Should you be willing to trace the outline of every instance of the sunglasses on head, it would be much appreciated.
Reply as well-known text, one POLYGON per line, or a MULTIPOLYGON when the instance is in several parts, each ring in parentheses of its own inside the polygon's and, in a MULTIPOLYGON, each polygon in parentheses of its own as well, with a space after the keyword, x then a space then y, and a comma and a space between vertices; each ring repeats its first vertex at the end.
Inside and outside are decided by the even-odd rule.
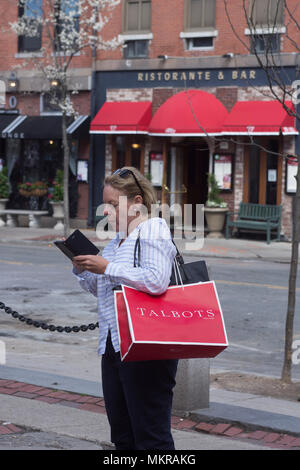
POLYGON ((136 184, 140 190, 141 192, 142 197, 144 197, 144 192, 134 173, 129 169, 125 169, 127 168, 123 169, 119 169, 114 172, 113 175, 117 175, 121 177, 121 178, 125 178, 129 175, 133 176, 134 179, 136 184))

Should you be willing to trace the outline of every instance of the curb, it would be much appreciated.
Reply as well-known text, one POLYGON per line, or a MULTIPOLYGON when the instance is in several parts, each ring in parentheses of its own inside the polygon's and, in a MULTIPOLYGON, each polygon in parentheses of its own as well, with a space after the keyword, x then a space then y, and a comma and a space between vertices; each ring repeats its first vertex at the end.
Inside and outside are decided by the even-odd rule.
MULTIPOLYGON (((236 253, 233 252, 221 253, 218 251, 217 253, 206 251, 198 250, 200 251, 192 251, 178 248, 183 256, 207 259, 234 259, 240 261, 260 261, 273 263, 286 264, 291 264, 290 256, 280 258, 271 256, 269 257, 259 255, 261 254, 252 253, 251 255, 236 253)), ((40 247, 47 247, 52 246, 53 241, 60 237, 46 236, 37 237, 33 238, 28 238, 20 240, 0 240, 0 245, 4 245, 7 244, 20 246, 21 245, 29 246, 36 245, 40 247)), ((101 252, 106 245, 101 242, 97 243, 99 239, 93 239, 91 236, 90 239, 93 243, 97 245, 101 252)), ((300 265, 300 258, 299 263, 300 265)))
MULTIPOLYGON (((274 432, 274 430, 267 428, 264 429, 246 425, 242 423, 228 422, 222 422, 215 419, 207 421, 196 420, 191 413, 190 417, 184 418, 179 416, 173 415, 171 419, 171 428, 177 430, 210 434, 221 437, 226 437, 232 439, 244 440, 255 442, 270 448, 285 450, 291 449, 296 450, 300 450, 300 434, 295 434, 284 432, 274 432)), ((60 390, 16 381, 12 380, 0 379, 0 394, 5 394, 28 399, 41 401, 53 405, 57 405, 71 407, 90 412, 106 414, 104 399, 99 397, 60 390)), ((7 422, 0 422, 0 435, 22 433, 27 432, 29 429, 7 422)))

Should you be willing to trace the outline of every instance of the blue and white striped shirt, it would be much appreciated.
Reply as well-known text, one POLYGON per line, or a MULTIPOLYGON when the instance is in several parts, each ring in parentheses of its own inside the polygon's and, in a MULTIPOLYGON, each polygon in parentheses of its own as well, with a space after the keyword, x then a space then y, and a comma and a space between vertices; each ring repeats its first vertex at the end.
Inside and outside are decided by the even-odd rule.
POLYGON ((100 275, 87 271, 77 274, 75 268, 73 272, 78 277, 81 287, 96 296, 98 301, 99 340, 98 355, 104 354, 108 331, 110 330, 113 347, 117 353, 120 349, 114 303, 114 294, 113 287, 123 284, 151 294, 160 294, 166 291, 169 284, 173 262, 176 254, 176 249, 171 239, 171 233, 164 219, 156 217, 140 223, 120 245, 121 237, 119 233, 104 249, 102 256, 109 261, 104 274, 100 275), (140 234, 141 257, 139 267, 134 267, 134 247, 139 232, 140 234))

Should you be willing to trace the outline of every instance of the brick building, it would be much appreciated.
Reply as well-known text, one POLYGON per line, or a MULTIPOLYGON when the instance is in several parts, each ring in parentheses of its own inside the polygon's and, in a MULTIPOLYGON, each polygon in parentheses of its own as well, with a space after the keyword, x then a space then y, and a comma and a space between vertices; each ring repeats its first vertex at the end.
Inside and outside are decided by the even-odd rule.
MULTIPOLYGON (((248 27, 243 9, 243 1, 227 2, 231 21, 242 41, 238 40, 228 21, 223 1, 187 0, 160 1, 128 0, 122 2, 115 10, 112 23, 107 28, 107 34, 113 30, 124 42, 122 48, 97 54, 92 111, 90 168, 93 174, 90 181, 90 220, 101 200, 101 185, 104 175, 125 164, 137 166, 146 173, 151 173, 163 201, 185 203, 205 203, 207 195, 207 172, 214 172, 223 190, 222 196, 229 204, 230 210, 237 210, 241 201, 265 204, 283 204, 282 235, 291 236, 291 207, 294 184, 292 176, 296 166, 288 164, 282 156, 273 156, 273 153, 293 154, 299 146, 298 132, 294 121, 270 95, 267 78, 253 53, 253 47, 263 55, 265 47, 279 55, 282 68, 289 77, 288 87, 297 76, 297 62, 294 45, 290 38, 297 40, 299 33, 281 1, 266 0, 255 3, 252 13, 257 25, 255 32, 248 27), (134 103, 144 103, 140 113, 134 109, 134 103), (147 127, 148 105, 153 109, 147 127), (255 140, 261 146, 250 145, 255 140), (195 123, 190 123, 192 113, 195 123)), ((289 9, 297 15, 296 1, 288 1, 289 9)))
MULTIPOLYGON (((299 138, 294 119, 270 96, 267 77, 253 54, 254 50, 264 53, 266 48, 278 56, 288 87, 297 77, 298 67, 296 49, 299 31, 280 0, 260 0, 251 11, 251 3, 246 3, 258 27, 252 31, 245 19, 242 0, 227 3, 231 21, 241 41, 237 39, 228 21, 223 1, 205 0, 121 0, 112 13, 111 18, 104 30, 104 40, 117 36, 123 44, 112 50, 98 51, 94 63, 90 54, 78 57, 72 66, 73 81, 80 83, 80 93, 73 99, 81 116, 91 115, 90 134, 81 136, 76 145, 75 161, 89 159, 88 183, 77 182, 78 200, 77 217, 93 225, 97 207, 101 201, 101 188, 104 176, 122 165, 132 165, 151 175, 161 200, 172 203, 205 203, 207 195, 207 172, 214 172, 223 189, 222 195, 231 210, 237 210, 240 201, 283 205, 282 235, 291 236, 291 213, 295 165, 275 153, 294 154, 299 148, 299 138), (254 140, 261 146, 250 144, 254 140)), ((16 70, 19 81, 18 107, 20 114, 41 115, 41 86, 34 70, 16 70)), ((0 38, 1 74, 7 80, 21 59, 20 45, 15 36, 0 38)), ((1 20, 6 24, 18 14, 16 6, 7 9, 1 20)), ((288 0, 289 10, 298 16, 297 0, 288 0)), ((7 145, 7 136, 0 145, 7 145)))
MULTIPOLYGON (((35 15, 41 15, 42 10, 48 3, 41 0, 28 0, 23 7, 13 0, 1 0, 0 35, 0 81, 5 84, 5 102, 1 103, 0 116, 0 165, 7 165, 12 191, 6 208, 36 209, 51 210, 47 196, 32 199, 19 195, 18 186, 20 182, 46 181, 50 189, 57 169, 63 169, 63 160, 61 111, 51 100, 50 88, 56 85, 50 83, 38 68, 41 47, 47 47, 46 26, 37 37, 23 35, 19 36, 10 28, 9 24, 15 22, 25 14, 30 18, 35 15)), ((68 90, 79 118, 70 119, 68 133, 71 146, 70 177, 70 217, 86 220, 88 213, 88 184, 77 180, 77 162, 87 162, 89 157, 89 129, 92 52, 88 49, 83 53, 76 54, 69 68, 68 90), (76 95, 71 93, 76 90, 76 95)), ((52 222, 48 220, 44 223, 52 222)))

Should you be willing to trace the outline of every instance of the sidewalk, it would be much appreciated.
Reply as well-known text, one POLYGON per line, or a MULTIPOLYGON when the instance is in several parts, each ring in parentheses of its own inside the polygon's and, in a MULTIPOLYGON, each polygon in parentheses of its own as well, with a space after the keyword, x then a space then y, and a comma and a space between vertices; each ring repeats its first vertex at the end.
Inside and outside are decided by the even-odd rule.
MULTIPOLYGON (((7 449, 85 449, 114 450, 110 440, 110 432, 103 399, 97 391, 98 384, 77 379, 71 379, 68 387, 68 378, 51 376, 49 384, 56 380, 55 388, 44 385, 47 380, 47 374, 31 372, 31 384, 17 379, 0 379, 0 450, 7 449), (64 386, 65 390, 61 389, 59 384, 61 380, 65 381, 64 386), (89 389, 90 393, 82 393, 89 389), (92 388, 94 393, 90 395, 92 388)), ((172 431, 175 442, 176 450, 250 450, 287 449, 300 450, 300 412, 298 403, 222 390, 212 389, 210 393, 210 408, 201 410, 191 410, 189 417, 172 416, 172 431)), ((16 375, 5 366, 0 372, 2 377, 16 375)), ((24 369, 22 379, 27 374, 24 369)))
MULTIPOLYGON (((0 366, 0 449, 19 448, 44 449, 111 449, 109 428, 99 385, 94 382, 38 372, 0 366)), ((210 405, 209 409, 191 410, 187 417, 173 416, 172 421, 173 434, 177 450, 225 450, 300 449, 300 408, 297 402, 211 388, 210 393, 210 405)), ((199 251, 185 250, 181 243, 176 243, 183 254, 205 257, 216 257, 252 259, 288 263, 290 259, 290 243, 274 242, 269 245, 262 241, 211 239, 205 238, 204 247, 199 251)), ((0 228, 0 243, 46 246, 63 235, 51 229, 4 228, 0 228)), ((92 241, 102 247, 105 243, 97 241, 94 230, 82 230, 92 241)))
MULTIPOLYGON (((193 256, 230 258, 260 260, 289 263, 291 255, 291 243, 287 242, 272 242, 268 245, 265 241, 260 241, 234 238, 227 240, 223 238, 219 239, 205 238, 203 243, 203 247, 199 249, 194 249, 194 245, 190 243, 189 245, 183 240, 175 240, 177 246, 182 254, 193 256)), ((53 240, 60 239, 63 235, 63 233, 50 228, 33 228, 19 227, 15 228, 5 227, 0 227, 0 243, 18 244, 47 245, 52 244, 53 240)), ((107 241, 102 241, 97 238, 95 230, 91 229, 80 229, 91 241, 101 248, 107 244, 107 241)))
MULTIPOLYGON (((0 450, 6 448, 52 448, 97 449, 114 450, 110 442, 110 433, 103 399, 98 391, 98 384, 77 379, 69 380, 65 377, 55 376, 48 377, 49 385, 56 379, 55 389, 47 385, 47 374, 31 373, 31 384, 25 382, 27 371, 23 371, 22 381, 18 381, 14 371, 4 366, 1 372, 0 389, 1 398, 0 413, 0 450), (63 379, 65 391, 59 385, 63 379), (6 378, 14 375, 14 379, 6 378)), ((172 416, 172 430, 177 450, 227 450, 300 449, 300 412, 298 403, 222 390, 210 389, 210 408, 201 410, 192 410, 189 417, 172 416)))

